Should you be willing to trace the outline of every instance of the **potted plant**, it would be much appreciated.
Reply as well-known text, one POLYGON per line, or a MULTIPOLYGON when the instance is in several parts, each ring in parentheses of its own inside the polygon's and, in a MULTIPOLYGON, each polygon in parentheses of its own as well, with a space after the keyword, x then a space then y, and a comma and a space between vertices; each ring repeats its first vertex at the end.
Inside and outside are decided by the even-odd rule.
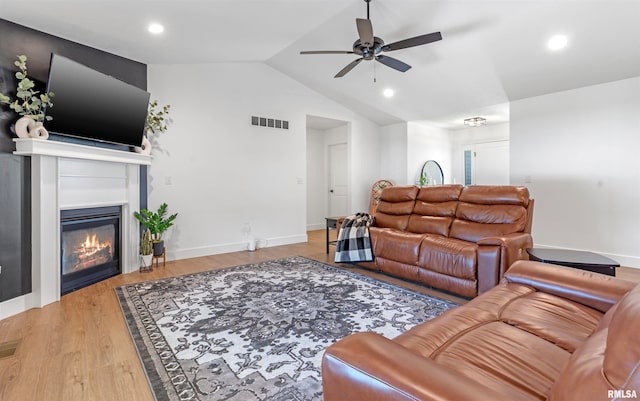
POLYGON ((162 239, 162 235, 167 229, 171 227, 178 214, 176 213, 167 217, 167 204, 163 203, 156 212, 151 211, 145 208, 138 212, 134 212, 134 217, 144 226, 150 231, 152 239, 154 251, 154 256, 159 256, 163 254, 164 246, 164 242, 162 239))
POLYGON ((141 147, 135 147, 136 152, 144 154, 150 154, 151 150, 151 143, 148 137, 152 134, 162 133, 166 131, 171 120, 169 114, 171 106, 169 104, 165 105, 160 109, 158 109, 158 101, 156 100, 150 102, 144 129, 145 133, 141 147))
POLYGON ((19 55, 14 63, 20 70, 15 73, 15 77, 19 80, 16 89, 16 98, 12 101, 10 97, 6 94, 0 93, 0 104, 7 104, 9 107, 22 117, 16 121, 15 128, 16 134, 21 138, 26 138, 30 137, 44 139, 48 139, 48 133, 43 126, 43 122, 45 118, 50 121, 51 117, 45 117, 44 111, 47 106, 52 108, 53 104, 52 99, 54 96, 54 92, 42 93, 35 89, 35 83, 27 76, 27 57, 24 55, 19 55))
POLYGON ((153 251, 153 245, 150 230, 146 229, 142 236, 140 247, 141 261, 140 271, 152 271, 153 251))

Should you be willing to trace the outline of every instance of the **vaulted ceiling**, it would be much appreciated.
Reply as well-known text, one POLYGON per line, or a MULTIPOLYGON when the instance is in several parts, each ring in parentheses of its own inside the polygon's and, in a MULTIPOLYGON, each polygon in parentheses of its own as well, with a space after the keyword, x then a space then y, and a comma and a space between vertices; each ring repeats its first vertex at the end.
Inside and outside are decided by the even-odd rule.
POLYGON ((361 0, 58 0, 0 0, 0 18, 11 21, 148 64, 229 62, 240 61, 264 62, 306 85, 382 125, 403 121, 429 120, 448 128, 459 128, 463 118, 482 114, 492 122, 508 120, 508 101, 637 76, 640 76, 640 0, 371 0, 370 12, 374 33, 388 43, 435 31, 442 32, 443 40, 427 45, 386 53, 411 65, 409 72, 401 73, 373 61, 364 61, 343 78, 332 78, 336 73, 357 57, 353 55, 299 55, 301 50, 350 50, 358 35, 354 19, 366 17, 366 3, 361 0), (561 51, 552 51, 546 48, 547 39, 556 34, 566 34, 569 44, 561 51), (156 37, 145 30, 150 22, 162 23, 166 30, 156 37), (385 88, 392 88, 396 94, 390 99, 381 95, 385 88))

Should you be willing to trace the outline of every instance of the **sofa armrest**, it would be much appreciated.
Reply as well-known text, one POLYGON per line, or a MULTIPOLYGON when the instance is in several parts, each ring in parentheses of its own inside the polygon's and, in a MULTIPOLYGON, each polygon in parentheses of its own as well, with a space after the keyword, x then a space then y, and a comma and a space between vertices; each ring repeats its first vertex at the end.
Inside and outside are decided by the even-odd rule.
POLYGON ((622 296, 635 287, 636 283, 629 282, 618 278, 573 268, 531 261, 518 261, 513 264, 504 275, 504 280, 508 282, 517 283, 531 286, 540 291, 563 297, 599 310, 604 313, 619 300, 622 296))
POLYGON ((360 401, 380 400, 395 401, 403 400, 444 401, 472 400, 477 401, 495 401, 503 398, 499 393, 463 376, 448 368, 412 352, 408 349, 378 334, 368 332, 351 335, 329 347, 324 354, 322 364, 322 377, 324 401, 360 401))
POLYGON ((517 260, 528 260, 528 255, 525 249, 533 247, 533 243, 532 236, 527 233, 515 233, 499 236, 485 237, 478 241, 478 245, 492 245, 501 247, 501 255, 499 277, 501 278, 509 267, 517 260))

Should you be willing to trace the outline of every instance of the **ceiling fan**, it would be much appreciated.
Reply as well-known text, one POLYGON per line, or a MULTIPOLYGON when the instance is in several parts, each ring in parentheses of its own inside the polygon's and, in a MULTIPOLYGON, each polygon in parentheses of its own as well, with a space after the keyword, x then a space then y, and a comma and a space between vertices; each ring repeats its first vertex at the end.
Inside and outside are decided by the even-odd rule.
POLYGON ((373 31, 372 24, 369 18, 369 4, 372 0, 364 0, 367 4, 367 19, 356 18, 356 22, 359 38, 354 42, 352 51, 301 51, 300 54, 355 54, 361 57, 351 62, 335 75, 334 78, 341 78, 349 72, 363 60, 375 60, 391 68, 401 72, 405 72, 411 68, 411 66, 397 59, 381 54, 383 52, 393 51, 427 44, 441 40, 442 36, 440 32, 435 32, 410 38, 387 44, 381 38, 373 36, 373 31))

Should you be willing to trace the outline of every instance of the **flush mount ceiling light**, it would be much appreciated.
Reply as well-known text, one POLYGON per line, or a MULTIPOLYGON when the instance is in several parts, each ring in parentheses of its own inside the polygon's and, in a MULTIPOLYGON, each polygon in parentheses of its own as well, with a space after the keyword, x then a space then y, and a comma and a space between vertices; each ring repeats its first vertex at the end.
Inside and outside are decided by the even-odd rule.
POLYGON ((390 98, 394 96, 394 90, 390 88, 388 88, 383 91, 383 95, 388 98, 390 98))
POLYGON ((465 126, 476 127, 485 125, 487 120, 485 118, 479 117, 472 117, 474 118, 470 118, 464 119, 464 124, 465 126))
POLYGON ((157 23, 153 23, 148 26, 148 31, 151 33, 155 34, 159 34, 163 32, 164 31, 164 27, 161 25, 157 23))
POLYGON ((567 37, 564 35, 556 35, 552 37, 551 37, 547 43, 547 47, 551 50, 560 50, 567 46, 568 41, 567 37))

